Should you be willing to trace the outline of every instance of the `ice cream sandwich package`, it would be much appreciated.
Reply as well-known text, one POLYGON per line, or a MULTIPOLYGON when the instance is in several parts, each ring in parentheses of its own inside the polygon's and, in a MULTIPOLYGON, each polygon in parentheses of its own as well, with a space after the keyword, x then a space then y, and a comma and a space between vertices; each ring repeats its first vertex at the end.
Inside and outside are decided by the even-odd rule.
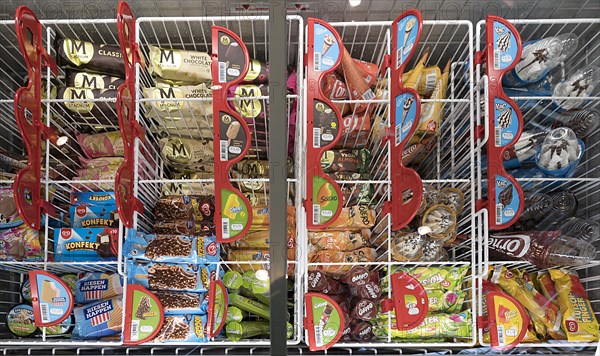
POLYGON ((193 86, 180 86, 174 87, 170 86, 143 88, 143 92, 146 99, 153 99, 144 103, 147 110, 146 115, 147 118, 166 118, 164 121, 168 126, 171 122, 177 126, 177 121, 185 121, 176 119, 192 117, 189 126, 179 124, 179 128, 183 130, 187 128, 192 129, 200 127, 203 122, 210 122, 212 125, 212 91, 210 87, 203 83, 193 86), (207 100, 184 101, 179 101, 176 99, 205 99, 207 100))
POLYGON ((87 304, 96 300, 112 298, 123 294, 123 279, 119 274, 115 273, 93 272, 89 272, 85 273, 80 273, 78 276, 75 289, 75 303, 80 304, 87 304))
POLYGON ((188 84, 196 84, 208 82, 212 80, 211 69, 212 58, 208 53, 176 49, 165 49, 153 46, 150 46, 149 57, 149 67, 150 73, 163 79, 182 82, 188 84))
POLYGON ((207 314, 208 301, 204 293, 181 292, 177 291, 155 291, 154 293, 161 303, 163 307, 165 315, 197 314, 207 314))
POLYGON ((70 206, 70 216, 71 226, 74 228, 93 228, 100 227, 119 228, 119 218, 116 205, 81 205, 79 206, 70 206))
POLYGON ((562 325, 569 342, 598 342, 600 336, 599 325, 584 288, 576 272, 574 272, 564 269, 551 269, 549 272, 551 277, 554 282, 554 286, 558 295, 557 299, 560 310, 562 314, 562 325))
POLYGON ((88 134, 81 134, 77 135, 77 140, 84 154, 90 159, 102 157, 107 157, 124 156, 124 146, 120 130, 111 132, 90 135, 88 134))
POLYGON ((128 260, 127 271, 128 269, 128 283, 139 284, 151 290, 165 290, 176 291, 199 292, 207 292, 209 287, 210 281, 216 279, 217 267, 213 265, 174 264, 158 263, 139 264, 128 260))
POLYGON ((215 235, 215 224, 211 221, 176 220, 157 220, 153 227, 153 232, 157 234, 170 235, 182 235, 205 236, 210 236, 215 235))
POLYGON ((121 333, 123 322, 123 303, 122 296, 118 296, 113 298, 100 300, 74 309, 75 322, 75 326, 73 330, 73 339, 79 339, 83 340, 90 339, 97 339, 114 335, 121 333))
POLYGON ((119 230, 118 228, 63 228, 58 230, 58 236, 55 236, 55 249, 54 258, 56 262, 89 262, 116 261, 117 257, 119 230))
POLYGON ((159 343, 167 343, 171 342, 200 343, 207 342, 208 339, 205 333, 206 328, 207 316, 205 315, 181 314, 179 315, 170 315, 165 317, 162 328, 152 342, 159 343))
POLYGON ((128 258, 158 262, 202 264, 213 262, 218 262, 220 258, 220 248, 215 236, 206 236, 166 235, 146 234, 130 229, 128 238, 124 241, 123 252, 128 258))
POLYGON ((114 45, 100 44, 72 39, 64 38, 60 38, 56 40, 57 62, 58 66, 65 66, 113 75, 119 77, 124 77, 125 69, 122 53, 119 45, 114 45))
POLYGON ((116 90, 119 86, 125 82, 123 78, 103 74, 99 74, 82 71, 70 70, 66 70, 65 83, 67 87, 90 89, 97 89, 101 90, 105 89, 116 90))

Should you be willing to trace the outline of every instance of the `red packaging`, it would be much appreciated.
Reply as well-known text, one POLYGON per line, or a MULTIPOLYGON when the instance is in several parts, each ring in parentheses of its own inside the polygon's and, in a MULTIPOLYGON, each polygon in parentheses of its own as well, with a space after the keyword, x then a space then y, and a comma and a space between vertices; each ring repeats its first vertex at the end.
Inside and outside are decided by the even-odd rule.
MULTIPOLYGON (((348 90, 346 84, 341 76, 335 72, 333 72, 324 76, 322 83, 322 90, 326 97, 332 100, 344 100, 348 99, 348 90)), ((335 104, 343 115, 349 111, 350 105, 339 104, 335 104)))
POLYGON ((334 148, 362 148, 366 146, 371 128, 371 119, 369 114, 356 115, 352 115, 345 116, 342 120, 342 136, 334 148))

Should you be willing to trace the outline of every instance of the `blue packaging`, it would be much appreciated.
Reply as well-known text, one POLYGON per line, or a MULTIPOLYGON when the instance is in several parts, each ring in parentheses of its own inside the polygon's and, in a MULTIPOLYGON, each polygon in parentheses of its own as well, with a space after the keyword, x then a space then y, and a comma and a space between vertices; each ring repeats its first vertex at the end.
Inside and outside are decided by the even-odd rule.
POLYGON ((128 283, 133 284, 139 284, 150 290, 164 290, 177 291, 200 292, 207 292, 211 281, 216 279, 217 265, 174 264, 158 263, 139 264, 129 260, 127 263, 128 283))
POLYGON ((78 206, 70 206, 70 220, 73 228, 85 228, 106 227, 119 228, 119 218, 116 205, 90 205, 92 206, 84 205, 80 205, 78 206))
POLYGON ((86 273, 80 273, 76 282, 75 295, 75 302, 78 304, 87 304, 97 300, 111 298, 123 294, 123 279, 119 274, 115 273, 91 272, 86 273))
POLYGON ((80 307, 74 309, 75 322, 75 326, 73 330, 73 339, 78 339, 82 340, 89 339, 97 339, 121 333, 123 322, 123 306, 122 297, 120 296, 110 299, 105 299, 80 307))
POLYGON ((155 291, 154 293, 161 303, 162 304, 165 315, 198 314, 207 314, 208 304, 208 300, 205 293, 182 292, 178 291, 155 291))
POLYGON ((123 252, 126 257, 156 262, 203 264, 213 262, 218 262, 220 258, 220 247, 216 240, 216 236, 198 236, 151 234, 145 234, 131 229, 125 242, 123 248, 123 252))
POLYGON ((70 204, 75 206, 84 205, 116 205, 116 200, 114 192, 72 192, 70 196, 70 204))
POLYGON ((203 315, 184 314, 182 315, 175 315, 165 316, 163 326, 155 338, 152 342, 159 343, 181 342, 188 343, 200 343, 207 342, 206 330, 207 316, 203 315), (181 331, 188 329, 187 334, 181 331))
POLYGON ((63 228, 58 230, 58 236, 55 236, 55 249, 54 258, 56 262, 93 262, 116 261, 118 248, 119 229, 115 228, 63 228))

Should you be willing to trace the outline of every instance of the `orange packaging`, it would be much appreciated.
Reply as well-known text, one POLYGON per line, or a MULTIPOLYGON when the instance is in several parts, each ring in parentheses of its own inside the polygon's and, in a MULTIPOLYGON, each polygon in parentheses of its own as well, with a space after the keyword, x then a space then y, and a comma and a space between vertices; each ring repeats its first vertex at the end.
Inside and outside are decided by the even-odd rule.
MULTIPOLYGON (((270 234, 269 230, 259 230, 253 231, 251 230, 241 239, 234 242, 230 243, 230 246, 236 248, 269 249, 270 245, 270 234)), ((288 248, 296 248, 296 231, 293 227, 288 229, 287 238, 288 236, 287 242, 288 248)))
POLYGON ((326 250, 349 251, 368 246, 370 234, 368 230, 361 230, 356 232, 350 231, 331 231, 309 232, 309 243, 317 250, 326 250))
MULTIPOLYGON (((347 252, 326 250, 316 251, 309 251, 308 260, 311 263, 349 263, 370 262, 374 262, 377 257, 376 250, 372 248, 365 247, 356 250, 347 252)), ((332 275, 337 276, 347 273, 353 266, 348 264, 333 264, 331 265, 321 265, 316 267, 316 268, 332 275)))
MULTIPOLYGON (((322 80, 322 91, 326 97, 332 100, 348 100, 348 90, 345 82, 341 75, 336 72, 332 72, 324 76, 322 80)), ((336 105, 342 115, 344 115, 350 111, 351 105, 338 103, 334 105, 336 105)))
MULTIPOLYGON (((252 221, 251 230, 267 230, 269 225, 269 205, 260 204, 252 207, 252 221)), ((287 227, 294 227, 296 224, 296 216, 295 207, 292 205, 287 205, 287 227)))
POLYGON ((549 301, 558 306, 558 302, 557 300, 558 294, 554 287, 554 283, 548 271, 538 271, 536 280, 534 278, 534 284, 542 293, 549 301))
POLYGON ((326 230, 357 230, 371 228, 375 222, 375 212, 366 205, 354 205, 356 206, 344 207, 338 217, 326 230))
POLYGON ((364 79, 368 86, 371 87, 376 82, 379 69, 376 64, 356 59, 353 59, 358 66, 360 72, 361 72, 364 79))

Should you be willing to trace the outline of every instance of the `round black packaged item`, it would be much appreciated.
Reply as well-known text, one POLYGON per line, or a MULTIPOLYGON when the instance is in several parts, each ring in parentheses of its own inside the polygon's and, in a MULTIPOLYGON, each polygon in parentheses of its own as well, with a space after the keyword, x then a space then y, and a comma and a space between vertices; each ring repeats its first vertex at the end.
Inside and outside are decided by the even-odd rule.
POLYGON ((31 292, 31 287, 29 279, 26 279, 21 285, 20 292, 23 299, 25 301, 29 303, 31 303, 32 299, 31 292))
POLYGON ((71 313, 64 321, 57 325, 51 326, 46 328, 46 336, 58 337, 63 336, 70 334, 74 327, 75 321, 73 316, 71 313))
POLYGON ((14 335, 18 337, 30 337, 37 333, 38 329, 34 323, 34 315, 32 306, 28 304, 20 304, 13 307, 8 313, 6 317, 6 324, 10 332, 14 335))

